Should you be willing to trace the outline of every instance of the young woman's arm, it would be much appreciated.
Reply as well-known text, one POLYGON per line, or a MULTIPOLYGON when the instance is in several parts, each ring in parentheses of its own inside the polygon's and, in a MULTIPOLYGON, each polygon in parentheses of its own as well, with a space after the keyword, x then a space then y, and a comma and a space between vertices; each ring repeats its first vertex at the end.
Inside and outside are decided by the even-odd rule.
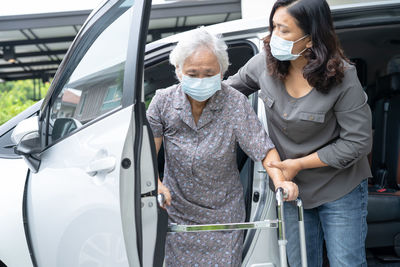
POLYGON ((280 160, 280 156, 275 148, 269 151, 264 159, 262 163, 265 169, 273 181, 275 188, 276 189, 280 187, 284 189, 284 190, 288 195, 285 200, 289 201, 294 200, 297 198, 299 192, 296 184, 286 179, 285 174, 279 167, 272 166, 271 163, 278 164, 283 163, 280 160))
POLYGON ((328 166, 327 164, 321 161, 317 153, 318 152, 315 152, 305 157, 294 159, 288 159, 283 161, 279 161, 275 160, 267 162, 266 163, 267 166, 273 168, 277 168, 281 170, 287 181, 291 181, 297 174, 300 171, 304 169, 308 169, 328 166))

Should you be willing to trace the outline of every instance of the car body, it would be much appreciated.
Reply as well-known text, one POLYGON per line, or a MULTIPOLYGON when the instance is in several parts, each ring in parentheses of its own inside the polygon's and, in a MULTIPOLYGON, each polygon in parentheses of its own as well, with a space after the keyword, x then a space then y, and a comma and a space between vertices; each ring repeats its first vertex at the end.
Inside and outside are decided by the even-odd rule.
MULTIPOLYGON (((7 266, 161 266, 166 227, 165 216, 156 203, 157 171, 162 177, 162 165, 158 168, 151 131, 146 121, 145 110, 156 90, 176 83, 173 66, 168 63, 168 55, 184 32, 146 45, 146 31, 151 6, 149 1, 114 1, 106 1, 92 13, 78 34, 61 65, 44 100, 0 127, 1 160, 0 199, 0 235, 8 242, 0 242, 0 260, 7 266), (33 127, 23 121, 27 118, 38 122, 33 127), (11 138, 15 142, 18 154, 14 153, 11 138)), ((360 81, 368 93, 368 86, 376 84, 379 76, 385 76, 390 59, 400 54, 400 3, 396 1, 381 1, 364 4, 332 7, 336 29, 346 55, 356 63, 360 81)), ((226 76, 232 75, 254 55, 262 50, 262 37, 268 34, 267 21, 263 18, 234 21, 207 27, 210 32, 221 35, 228 44, 231 65, 226 76)), ((247 221, 258 221, 276 218, 274 194, 269 185, 269 180, 260 163, 253 162, 240 150, 237 159, 244 191, 247 221)), ((369 228, 367 248, 397 247, 394 238, 400 231, 400 207, 397 196, 375 195, 371 199, 378 198, 369 208, 369 228), (380 214, 382 201, 393 215, 380 214)), ((244 245, 243 266, 280 266, 276 230, 247 230, 244 245)), ((266 128, 263 103, 255 92, 249 99, 266 128)))
POLYGON ((39 101, 18 115, 1 126, 0 131, 0 169, 2 173, 0 180, 1 185, 0 192, 0 214, 1 218, 0 225, 0 234, 7 242, 0 242, 0 260, 7 263, 10 266, 32 266, 32 264, 26 239, 24 227, 23 205, 24 191, 28 170, 27 166, 22 158, 14 153, 11 138, 12 131, 19 122, 33 116, 38 115, 42 101, 39 101))

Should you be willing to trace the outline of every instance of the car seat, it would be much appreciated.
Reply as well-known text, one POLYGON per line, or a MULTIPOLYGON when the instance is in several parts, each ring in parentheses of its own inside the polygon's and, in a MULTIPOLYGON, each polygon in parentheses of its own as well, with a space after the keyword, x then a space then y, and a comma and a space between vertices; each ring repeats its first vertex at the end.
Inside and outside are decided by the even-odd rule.
POLYGON ((400 78, 400 73, 394 73, 377 79, 376 83, 376 87, 379 97, 374 104, 374 123, 375 127, 373 143, 372 160, 372 165, 371 167, 373 176, 371 180, 368 205, 368 233, 366 243, 367 248, 386 247, 393 247, 397 255, 400 257, 400 193, 399 189, 400 179, 400 88, 394 81, 400 78))

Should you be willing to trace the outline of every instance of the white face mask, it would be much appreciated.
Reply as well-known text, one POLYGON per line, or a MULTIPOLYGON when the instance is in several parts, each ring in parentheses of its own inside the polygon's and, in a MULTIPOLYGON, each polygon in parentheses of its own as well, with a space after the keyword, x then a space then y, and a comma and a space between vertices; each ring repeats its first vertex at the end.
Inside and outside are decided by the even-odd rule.
POLYGON ((295 41, 289 41, 282 38, 274 34, 273 33, 270 41, 271 53, 277 60, 282 61, 296 60, 307 48, 303 49, 299 54, 292 54, 293 44, 307 37, 309 35, 306 35, 295 41))
POLYGON ((218 90, 221 90, 221 74, 219 73, 214 76, 205 78, 193 78, 182 74, 182 79, 181 84, 183 92, 190 96, 196 101, 201 102, 206 100, 213 96, 218 90))

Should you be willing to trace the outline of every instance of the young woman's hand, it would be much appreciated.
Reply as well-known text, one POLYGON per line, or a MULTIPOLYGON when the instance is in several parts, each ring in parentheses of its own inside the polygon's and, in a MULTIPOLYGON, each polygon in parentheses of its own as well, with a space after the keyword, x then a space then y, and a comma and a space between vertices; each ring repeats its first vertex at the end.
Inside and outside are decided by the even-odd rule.
POLYGON ((297 160, 292 159, 288 159, 280 162, 278 161, 272 161, 267 163, 267 166, 280 169, 285 177, 286 182, 287 181, 291 181, 298 173, 302 168, 301 163, 297 160))
POLYGON ((165 209, 165 205, 171 206, 171 195, 169 190, 160 180, 158 183, 158 194, 163 194, 165 199, 164 203, 161 207, 165 209))

